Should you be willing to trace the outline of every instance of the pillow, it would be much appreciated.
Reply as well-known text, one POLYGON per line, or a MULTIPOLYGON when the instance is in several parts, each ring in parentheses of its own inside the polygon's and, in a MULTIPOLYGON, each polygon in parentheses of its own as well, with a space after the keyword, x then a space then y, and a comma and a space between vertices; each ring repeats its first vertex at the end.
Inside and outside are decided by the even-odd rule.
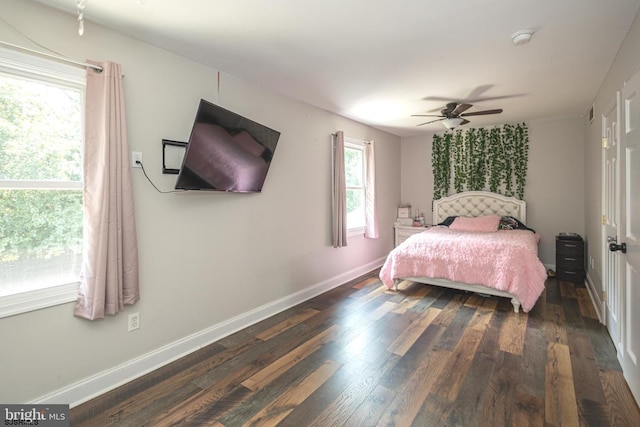
POLYGON ((500 230, 527 230, 535 233, 535 230, 528 227, 516 218, 509 216, 502 216, 500 220, 499 227, 500 230))
POLYGON ((448 228, 459 231, 482 232, 497 232, 499 223, 501 217, 497 215, 486 215, 488 216, 476 217, 457 217, 448 228))
POLYGON ((440 225, 449 227, 452 223, 457 217, 458 216, 450 216, 448 217, 440 223, 436 225, 440 225))

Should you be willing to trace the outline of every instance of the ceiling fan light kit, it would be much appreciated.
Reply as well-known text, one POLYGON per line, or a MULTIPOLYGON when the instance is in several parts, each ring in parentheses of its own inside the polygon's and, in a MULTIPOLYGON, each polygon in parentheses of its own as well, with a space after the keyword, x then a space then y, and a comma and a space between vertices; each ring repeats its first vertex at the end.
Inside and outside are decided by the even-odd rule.
POLYGON ((444 127, 450 130, 454 129, 461 124, 464 120, 465 119, 459 118, 450 118, 443 120, 442 123, 444 127))

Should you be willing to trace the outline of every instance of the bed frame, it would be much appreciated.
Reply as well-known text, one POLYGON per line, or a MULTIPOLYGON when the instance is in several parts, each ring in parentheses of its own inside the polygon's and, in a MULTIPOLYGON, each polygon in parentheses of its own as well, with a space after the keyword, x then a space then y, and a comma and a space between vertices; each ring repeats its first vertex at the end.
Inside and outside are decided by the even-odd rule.
MULTIPOLYGON (((434 201, 433 212, 433 225, 438 224, 451 215, 475 217, 494 214, 514 217, 526 224, 526 202, 515 198, 484 191, 471 191, 460 193, 434 201)), ((396 280, 396 289, 400 280, 407 280, 427 284, 490 295, 510 298, 515 313, 519 313, 521 303, 515 296, 505 291, 495 289, 480 285, 455 282, 446 279, 419 277, 408 277, 396 280)))

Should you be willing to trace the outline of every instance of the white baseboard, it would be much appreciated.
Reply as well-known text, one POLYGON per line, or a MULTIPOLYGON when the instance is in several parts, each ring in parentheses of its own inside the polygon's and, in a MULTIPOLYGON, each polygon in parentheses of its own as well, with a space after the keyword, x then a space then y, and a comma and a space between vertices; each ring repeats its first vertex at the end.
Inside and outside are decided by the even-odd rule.
POLYGON ((385 259, 383 257, 364 265, 333 277, 302 290, 269 303, 181 339, 117 366, 101 372, 36 399, 31 404, 67 404, 74 407, 116 388, 229 335, 294 306, 363 275, 382 265, 385 259))
POLYGON ((602 301, 601 296, 596 290, 592 280, 590 277, 589 273, 587 273, 586 278, 586 287, 590 296, 592 302, 596 311, 599 321, 604 324, 606 323, 604 319, 605 305, 604 301, 602 301))

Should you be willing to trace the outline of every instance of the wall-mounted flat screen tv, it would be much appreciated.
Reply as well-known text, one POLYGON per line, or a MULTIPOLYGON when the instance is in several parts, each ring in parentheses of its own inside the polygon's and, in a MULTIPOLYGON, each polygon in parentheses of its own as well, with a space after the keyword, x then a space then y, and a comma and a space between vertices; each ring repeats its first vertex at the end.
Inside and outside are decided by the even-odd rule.
POLYGON ((279 132, 225 109, 205 100, 201 99, 192 130, 176 183, 175 188, 186 190, 204 190, 230 192, 261 192, 280 136, 279 132))

